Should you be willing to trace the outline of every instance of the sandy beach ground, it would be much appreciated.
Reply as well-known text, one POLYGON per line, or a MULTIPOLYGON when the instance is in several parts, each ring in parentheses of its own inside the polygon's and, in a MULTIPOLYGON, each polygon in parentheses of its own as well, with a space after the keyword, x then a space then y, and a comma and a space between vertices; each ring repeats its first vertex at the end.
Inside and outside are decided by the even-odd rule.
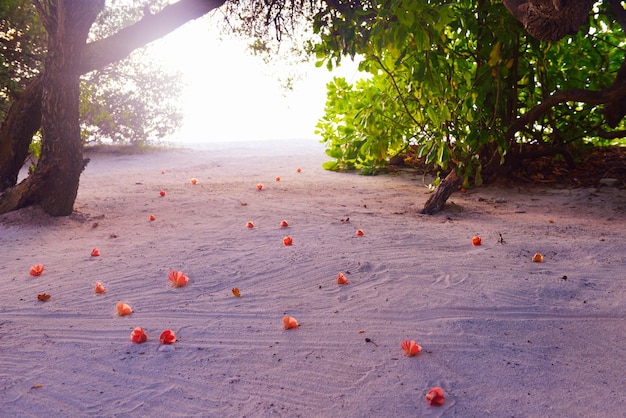
POLYGON ((201 150, 179 149, 136 155, 93 153, 82 178, 73 216, 52 219, 33 207, 0 216, 0 403, 3 416, 400 417, 445 416, 476 417, 614 417, 626 414, 626 190, 616 187, 570 189, 486 187, 453 194, 443 212, 433 216, 418 214, 428 196, 423 177, 409 171, 373 177, 324 171, 320 166, 327 159, 320 144, 295 141, 215 146, 201 150), (445 391, 444 405, 431 407, 424 395, 436 385, 445 391), (171 270, 183 272, 190 280, 185 287, 174 288, 167 277, 171 270), (417 356, 406 356, 400 345, 405 340, 415 340, 423 349, 417 356), (144 344, 131 343, 130 334, 135 327, 142 327, 149 337, 144 344), (160 344, 159 336, 166 328, 174 331, 178 340, 172 345, 160 344), (118 317, 115 304, 120 300, 132 307, 133 314, 118 317), (284 330, 283 315, 296 318, 300 327, 284 330), (29 268, 43 263, 43 275, 29 276, 29 268), (107 293, 95 294, 95 282, 102 282, 107 293), (339 271, 347 277, 349 284, 336 284, 339 271), (530 260, 537 251, 545 257, 542 264, 530 260), (481 236, 482 246, 472 246, 472 237, 481 236), (286 235, 294 239, 291 246, 282 245, 286 235), (43 293, 51 295, 47 302, 37 300, 43 293))

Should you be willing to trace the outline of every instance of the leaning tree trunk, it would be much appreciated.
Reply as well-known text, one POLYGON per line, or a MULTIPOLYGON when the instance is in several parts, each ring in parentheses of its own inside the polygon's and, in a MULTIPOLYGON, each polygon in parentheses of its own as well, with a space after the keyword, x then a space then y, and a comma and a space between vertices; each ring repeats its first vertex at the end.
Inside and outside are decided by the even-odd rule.
POLYGON ((85 45, 89 29, 104 6, 104 0, 53 0, 48 2, 38 10, 48 34, 48 49, 42 81, 41 111, 42 143, 41 156, 34 174, 15 187, 8 189, 3 193, 0 205, 0 214, 33 203, 38 203, 45 212, 53 216, 62 216, 71 214, 77 193, 80 175, 84 168, 82 145, 79 123, 79 68, 82 52, 85 45))
POLYGON ((422 209, 421 213, 431 215, 440 211, 444 206, 447 200, 450 196, 462 183, 462 179, 457 174, 454 168, 440 183, 433 194, 429 198, 422 209))

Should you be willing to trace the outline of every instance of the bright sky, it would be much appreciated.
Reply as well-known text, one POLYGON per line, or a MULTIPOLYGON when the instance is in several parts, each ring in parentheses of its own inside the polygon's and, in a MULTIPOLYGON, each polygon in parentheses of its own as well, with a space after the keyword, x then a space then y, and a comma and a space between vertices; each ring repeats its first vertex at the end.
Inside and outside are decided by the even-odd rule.
POLYGON ((173 137, 172 141, 186 143, 283 139, 316 138, 313 132, 318 119, 322 116, 326 97, 326 84, 336 75, 352 80, 357 78, 356 64, 348 59, 342 60, 342 67, 331 74, 326 68, 315 68, 313 62, 299 67, 304 79, 295 83, 293 91, 284 90, 278 81, 281 68, 276 64, 265 64, 260 57, 254 57, 247 51, 245 42, 233 39, 226 41, 219 40, 217 30, 208 18, 201 18, 186 25, 151 45, 151 54, 166 67, 182 71, 185 84, 182 95, 184 119, 182 129, 173 137))

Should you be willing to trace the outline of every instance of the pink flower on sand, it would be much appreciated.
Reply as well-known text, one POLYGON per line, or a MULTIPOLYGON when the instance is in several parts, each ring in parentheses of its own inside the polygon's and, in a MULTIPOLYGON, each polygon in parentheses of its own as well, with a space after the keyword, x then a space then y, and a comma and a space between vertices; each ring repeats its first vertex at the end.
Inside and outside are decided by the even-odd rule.
POLYGON ((168 329, 167 329, 161 333, 159 339, 162 344, 172 344, 177 341, 175 334, 172 330, 168 329))
POLYGON ((42 264, 36 264, 32 266, 31 267, 29 273, 32 276, 39 276, 43 273, 44 269, 44 265, 42 264))
POLYGON ((408 341, 404 339, 401 346, 407 356, 414 356, 418 354, 422 349, 422 347, 417 344, 416 341, 412 340, 408 341))
POLYGON ((432 387, 428 392, 425 397, 428 402, 432 405, 434 406, 438 406, 443 404, 445 400, 443 389, 440 387, 432 387))
POLYGON ((181 271, 175 271, 171 270, 169 274, 169 278, 172 283, 173 287, 181 287, 185 286, 188 282, 189 278, 181 271))
POLYGON ((283 321, 284 329, 290 329, 297 328, 299 325, 296 319, 287 315, 283 316, 283 321))
POLYGON ((131 314, 133 311, 131 307, 127 304, 121 301, 118 301, 116 305, 117 312, 118 316, 125 316, 131 314))
POLYGON ((133 343, 141 344, 147 341, 147 335, 141 327, 136 327, 131 333, 130 338, 133 343))
POLYGON ((339 272, 338 274, 337 281, 338 284, 348 284, 349 282, 345 275, 343 273, 339 272))
POLYGON ((101 294, 106 293, 106 289, 105 288, 100 282, 96 282, 95 289, 95 293, 97 293, 101 294))

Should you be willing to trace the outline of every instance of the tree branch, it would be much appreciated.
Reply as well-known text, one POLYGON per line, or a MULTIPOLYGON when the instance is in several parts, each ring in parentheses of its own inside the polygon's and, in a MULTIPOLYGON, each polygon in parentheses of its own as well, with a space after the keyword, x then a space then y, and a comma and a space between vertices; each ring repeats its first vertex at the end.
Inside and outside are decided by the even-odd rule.
POLYGON ((598 128, 596 132, 596 135, 601 138, 606 139, 615 139, 622 138, 626 137, 626 130, 612 131, 606 131, 602 129, 598 128))
POLYGON ((536 106, 526 113, 515 120, 507 130, 504 137, 509 141, 513 140, 515 134, 521 130, 526 126, 535 122, 546 113, 549 109, 558 104, 568 102, 579 102, 591 105, 599 105, 620 100, 626 97, 626 82, 603 90, 598 91, 579 89, 575 89, 556 92, 550 96, 540 104, 536 106))
POLYGON ((133 25, 129 26, 106 38, 86 44, 79 70, 81 74, 103 67, 126 57, 136 49, 161 38, 189 21, 194 20, 223 5, 227 0, 180 0, 179 2, 166 6, 159 13, 147 15, 133 25))

